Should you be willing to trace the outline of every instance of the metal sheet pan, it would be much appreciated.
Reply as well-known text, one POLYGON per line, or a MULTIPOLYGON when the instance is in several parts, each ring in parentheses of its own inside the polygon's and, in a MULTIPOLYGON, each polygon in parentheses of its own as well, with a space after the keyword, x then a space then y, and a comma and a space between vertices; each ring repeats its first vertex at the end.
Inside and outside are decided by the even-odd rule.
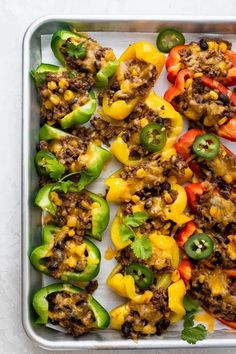
MULTIPOLYGON (((41 287, 54 281, 32 268, 28 259, 28 255, 33 247, 41 242, 41 211, 33 205, 38 183, 33 160, 38 139, 39 123, 39 104, 36 90, 29 76, 29 71, 42 62, 57 63, 50 49, 50 41, 52 33, 57 29, 73 26, 79 30, 88 32, 104 46, 111 46, 117 56, 131 43, 137 40, 145 39, 155 44, 156 33, 163 27, 175 26, 184 32, 187 41, 197 39, 204 34, 215 37, 222 35, 227 39, 231 41, 236 49, 236 17, 228 18, 190 18, 144 17, 140 18, 129 16, 125 17, 111 16, 107 18, 96 16, 91 17, 73 16, 48 16, 35 21, 26 32, 23 44, 23 123, 22 192, 22 322, 28 336, 41 347, 52 350, 107 349, 139 349, 189 347, 187 343, 180 340, 180 326, 172 326, 163 337, 154 336, 148 339, 140 339, 137 344, 131 340, 122 339, 119 333, 110 329, 94 332, 77 339, 55 329, 37 326, 34 324, 35 316, 31 304, 32 295, 41 287)), ((114 265, 112 261, 107 261, 103 258, 100 273, 98 277, 99 287, 94 296, 109 310, 119 304, 125 300, 117 296, 106 286, 105 281, 108 274, 114 265)), ((202 342, 198 342, 194 347, 231 347, 236 346, 236 337, 234 333, 222 325, 217 323, 214 333, 208 335, 207 339, 202 342)), ((89 190, 103 192, 105 188, 103 179, 119 166, 114 160, 96 182, 89 186, 89 190)), ((164 70, 155 87, 157 94, 162 95, 168 84, 164 70)), ((102 243, 98 243, 103 257, 105 250, 110 243, 109 228, 104 235, 102 243)), ((112 205, 111 220, 117 208, 112 205)), ((229 148, 235 149, 235 145, 225 142, 229 148)))

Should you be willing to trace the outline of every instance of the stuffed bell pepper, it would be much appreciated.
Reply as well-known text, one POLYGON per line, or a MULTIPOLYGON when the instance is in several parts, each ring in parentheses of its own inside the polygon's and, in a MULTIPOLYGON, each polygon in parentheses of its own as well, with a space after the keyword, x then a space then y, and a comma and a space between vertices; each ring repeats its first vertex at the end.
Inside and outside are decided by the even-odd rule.
POLYGON ((210 229, 212 228, 219 232, 226 234, 230 233, 232 234, 236 233, 236 225, 235 221, 236 211, 236 193, 229 188, 220 189, 217 184, 212 184, 208 182, 203 182, 199 183, 188 184, 185 188, 186 192, 189 206, 191 210, 195 215, 195 220, 200 227, 206 227, 210 229))
POLYGON ((64 68, 49 64, 40 64, 36 69, 31 72, 31 74, 39 91, 41 102, 41 107, 40 112, 41 118, 41 122, 46 123, 52 126, 59 124, 63 129, 67 129, 77 124, 82 124, 88 122, 96 109, 96 100, 94 92, 90 90, 92 85, 90 78, 84 72, 68 71, 64 68))
POLYGON ((170 82, 174 83, 179 72, 183 69, 188 69, 196 74, 201 73, 210 77, 222 83, 227 86, 232 86, 236 84, 236 53, 231 50, 232 44, 226 40, 210 38, 203 38, 198 42, 193 42, 189 44, 176 46, 170 52, 167 58, 166 64, 167 76, 170 82))
POLYGON ((51 47, 54 54, 61 64, 69 69, 87 73, 85 74, 91 77, 92 83, 95 83, 96 87, 105 89, 108 85, 108 80, 115 72, 118 66, 118 62, 112 49, 101 47, 99 43, 85 35, 85 33, 73 32, 66 30, 59 30, 52 35, 51 47))
POLYGON ((183 280, 180 279, 173 282, 170 285, 164 284, 160 287, 156 287, 152 294, 150 300, 142 303, 138 303, 132 300, 131 300, 126 303, 111 310, 110 314, 111 318, 111 326, 116 330, 121 330, 121 335, 125 338, 129 338, 136 340, 142 336, 147 337, 154 334, 160 336, 166 331, 170 324, 181 320, 185 314, 185 310, 183 304, 183 300, 186 293, 186 289, 183 280))
POLYGON ((99 141, 91 141, 88 135, 86 135, 86 130, 82 136, 82 133, 77 137, 45 124, 40 130, 39 135, 40 142, 38 146, 39 150, 36 155, 35 160, 36 167, 39 175, 55 181, 59 180, 64 174, 73 173, 77 173, 78 185, 80 190, 97 178, 101 172, 105 163, 111 156, 110 152, 99 146, 99 141))
POLYGON ((220 188, 225 189, 229 185, 233 186, 236 180, 236 162, 235 155, 223 145, 218 137, 213 134, 205 134, 205 132, 199 129, 191 129, 180 137, 175 146, 177 153, 181 155, 188 163, 189 167, 199 176, 214 182, 217 181, 220 183, 220 188))
POLYGON ((180 247, 183 248, 189 259, 183 259, 178 269, 181 277, 188 286, 188 291, 195 299, 199 300, 203 308, 213 316, 225 324, 236 329, 236 319, 235 315, 236 311, 235 297, 236 275, 236 242, 235 235, 226 235, 212 229, 207 229, 205 225, 200 228, 194 222, 190 222, 183 227, 178 236, 177 241, 180 247))
POLYGON ((69 180, 68 181, 64 181, 53 184, 47 184, 38 191, 35 201, 36 205, 49 214, 44 217, 44 224, 52 223, 60 227, 64 227, 70 234, 75 235, 82 236, 86 235, 91 236, 99 240, 102 238, 102 233, 107 227, 109 220, 109 207, 106 201, 101 196, 85 190, 81 192, 77 192, 77 184, 75 184, 69 180))
POLYGON ((165 62, 165 55, 161 53, 151 44, 145 41, 141 41, 132 44, 126 49, 119 59, 119 65, 115 74, 111 79, 109 83, 109 88, 104 92, 103 96, 102 107, 105 114, 110 117, 118 120, 122 120, 130 114, 138 103, 144 100, 151 90, 160 74, 165 62))
POLYGON ((174 144, 178 135, 181 133, 183 124, 182 122, 182 118, 167 101, 151 92, 145 100, 144 103, 137 105, 132 113, 125 119, 122 131, 112 144, 111 149, 112 154, 122 163, 129 166, 135 164, 142 159, 153 153, 166 151, 171 148, 174 144))
MULTIPOLYGON (((168 155, 170 151, 171 156, 164 155, 166 154, 152 156, 152 158, 143 161, 133 166, 126 166, 121 170, 119 170, 106 179, 106 185, 109 187, 106 198, 110 202, 131 202, 141 203, 142 200, 147 202, 149 197, 154 196, 161 198, 162 193, 166 192, 166 194, 171 191, 171 183, 172 184, 182 184, 188 181, 191 181, 193 174, 186 162, 182 159, 180 155, 172 154, 174 149, 168 151, 168 155)), ((179 194, 172 191, 175 195, 179 194)), ((181 185, 178 188, 182 190, 181 185)), ((174 201, 171 198, 170 203, 174 201)), ((148 206, 153 204, 147 203, 148 206)))
POLYGON ((43 227, 42 236, 42 244, 33 250, 30 256, 30 260, 34 267, 45 274, 64 281, 83 282, 87 282, 95 278, 99 272, 101 255, 99 249, 89 240, 85 236, 84 238, 76 234, 74 230, 66 226, 59 228, 53 225, 47 225, 43 227))
POLYGON ((45 325, 48 323, 61 326, 66 332, 71 334, 76 337, 84 334, 96 329, 104 329, 108 327, 110 320, 109 313, 94 299, 92 295, 80 288, 67 284, 55 283, 57 284, 52 284, 41 289, 33 296, 33 306, 38 316, 36 323, 41 325, 45 325))
POLYGON ((176 110, 182 114, 196 126, 204 129, 208 132, 212 132, 232 141, 236 141, 236 94, 214 79, 200 73, 193 74, 190 70, 184 69, 179 72, 176 78, 174 85, 169 88, 163 97, 174 106, 176 110))

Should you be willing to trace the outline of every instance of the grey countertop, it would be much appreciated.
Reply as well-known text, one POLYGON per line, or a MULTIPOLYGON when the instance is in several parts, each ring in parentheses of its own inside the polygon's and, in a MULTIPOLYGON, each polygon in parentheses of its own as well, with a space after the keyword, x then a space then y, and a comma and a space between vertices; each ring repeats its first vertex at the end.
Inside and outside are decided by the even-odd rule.
MULTIPOLYGON (((20 293, 21 282, 20 267, 21 240, 20 229, 20 222, 21 208, 20 201, 21 179, 20 175, 21 153, 21 54, 22 38, 26 29, 33 20, 41 16, 52 14, 131 14, 182 15, 186 16, 191 15, 220 15, 229 16, 236 15, 235 0, 217 0, 213 1, 207 0, 167 0, 163 1, 153 0, 142 1, 138 0, 46 0, 0 0, 0 24, 1 38, 0 61, 0 96, 1 118, 0 141, 0 161, 1 169, 0 178, 1 192, 0 215, 0 235, 1 239, 0 256, 1 261, 0 282, 0 353, 7 354, 36 354, 45 353, 45 351, 36 347, 26 336, 21 324, 20 293)), ((149 353, 163 354, 172 353, 204 353, 215 354, 220 353, 229 354, 236 353, 236 349, 214 349, 196 350, 191 348, 183 350, 150 350, 149 353)), ((87 354, 94 354, 95 350, 85 352, 87 354)), ((105 353, 122 353, 114 350, 105 353)), ((121 352, 128 354, 134 351, 130 350, 121 352)))

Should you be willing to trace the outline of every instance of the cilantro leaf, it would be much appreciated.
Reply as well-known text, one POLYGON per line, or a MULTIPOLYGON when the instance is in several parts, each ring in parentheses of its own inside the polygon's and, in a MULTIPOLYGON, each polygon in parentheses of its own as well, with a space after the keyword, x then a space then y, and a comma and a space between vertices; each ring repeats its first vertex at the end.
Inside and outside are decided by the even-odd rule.
POLYGON ((73 57, 77 59, 84 59, 86 57, 87 53, 87 49, 85 48, 85 44, 82 42, 78 44, 72 43, 73 42, 68 42, 67 47, 67 52, 69 56, 69 57, 73 57))
POLYGON ((150 241, 145 234, 141 236, 136 238, 131 245, 131 247, 136 257, 143 259, 147 259, 151 256, 152 252, 152 246, 150 241))
POLYGON ((185 296, 183 302, 185 308, 187 312, 192 311, 197 312, 199 308, 200 304, 198 300, 194 299, 193 300, 190 296, 186 295, 185 296))
POLYGON ((128 226, 137 227, 141 225, 147 220, 148 216, 145 212, 137 212, 132 215, 128 215, 124 218, 123 222, 128 226))
POLYGON ((190 344, 195 344, 197 341, 205 339, 206 335, 207 335, 207 331, 204 325, 200 324, 194 326, 194 318, 199 308, 199 301, 191 299, 188 295, 185 295, 183 302, 186 311, 186 315, 184 317, 184 327, 182 331, 181 338, 186 341, 190 344))
POLYGON ((181 338, 186 341, 190 344, 196 344, 196 342, 201 340, 205 339, 206 335, 207 335, 207 331, 204 325, 200 324, 197 325, 193 327, 184 327, 183 331, 182 332, 181 338))
POLYGON ((134 232, 130 227, 125 224, 121 224, 120 230, 120 234, 122 241, 126 241, 130 239, 135 237, 135 233, 134 232))
POLYGON ((64 174, 65 170, 65 169, 64 165, 63 165, 56 160, 48 160, 46 167, 47 172, 48 172, 50 177, 55 180, 56 180, 60 179, 63 174, 64 174))

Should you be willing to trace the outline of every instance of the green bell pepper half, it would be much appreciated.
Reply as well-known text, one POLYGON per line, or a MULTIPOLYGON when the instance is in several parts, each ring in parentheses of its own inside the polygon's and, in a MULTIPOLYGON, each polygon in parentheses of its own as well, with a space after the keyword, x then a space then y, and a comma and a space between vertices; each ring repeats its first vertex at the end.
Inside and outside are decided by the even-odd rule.
MULTIPOLYGON (((76 124, 83 124, 89 121, 89 120, 96 110, 96 98, 95 93, 91 90, 89 93, 89 101, 85 104, 65 115, 59 122, 63 129, 67 129, 71 127, 76 124)), ((47 73, 61 74, 63 72, 67 71, 65 68, 50 64, 40 64, 36 69, 31 71, 31 75, 35 82, 36 87, 40 88, 44 83, 47 73)))
MULTIPOLYGON (((36 322, 38 324, 48 324, 48 318, 49 304, 47 299, 46 299, 48 295, 52 293, 64 291, 70 293, 80 293, 85 291, 78 287, 73 286, 70 284, 56 283, 45 287, 41 289, 34 295, 33 300, 33 306, 35 310, 39 317, 36 322)), ((91 294, 88 294, 88 303, 90 308, 94 314, 96 321, 96 329, 103 329, 107 328, 110 322, 110 317, 107 311, 95 300, 91 294)))
MULTIPOLYGON (((63 55, 61 51, 61 48, 67 39, 72 38, 77 38, 84 37, 80 34, 65 30, 58 30, 58 31, 54 33, 51 42, 51 48, 55 56, 58 60, 63 66, 67 66, 63 55)), ((108 61, 96 74, 96 78, 95 85, 97 88, 103 88, 103 89, 108 87, 108 79, 114 74, 117 69, 119 64, 117 59, 113 59, 115 60, 108 61)))
POLYGON ((60 67, 56 65, 50 64, 41 63, 36 69, 31 71, 30 73, 36 85, 36 87, 40 87, 44 85, 46 75, 49 73, 60 74, 66 71, 66 68, 60 67))
MULTIPOLYGON (((109 160, 111 156, 111 152, 91 142, 86 153, 88 157, 86 165, 86 169, 82 171, 83 172, 78 171, 79 176, 79 180, 77 184, 77 190, 75 191, 80 191, 84 189, 87 185, 96 179, 100 174, 104 166, 105 162, 109 160)), ((46 124, 40 129, 39 136, 39 140, 45 140, 47 141, 55 139, 60 139, 61 137, 72 136, 71 134, 63 132, 60 129, 54 128, 46 124)), ((36 163, 37 165, 37 160, 36 163)))
POLYGON ((60 124, 63 129, 67 129, 77 124, 83 124, 89 121, 89 120, 96 110, 96 99, 94 91, 90 91, 89 94, 89 98, 90 98, 88 102, 79 108, 74 110, 66 115, 61 119, 60 120, 60 124))
POLYGON ((70 31, 61 29, 61 30, 56 31, 53 35, 51 42, 51 48, 55 56, 62 65, 64 66, 66 65, 64 57, 61 51, 61 48, 67 39, 72 38, 80 38, 83 36, 78 33, 75 33, 70 31))
MULTIPOLYGON (((67 180, 69 181, 62 181, 57 183, 47 184, 42 187, 38 192, 35 200, 35 204, 43 210, 48 212, 53 215, 56 215, 57 210, 57 206, 51 201, 50 196, 51 191, 61 191, 65 193, 68 192, 78 192, 76 183, 71 182, 73 181, 67 180)), ((93 202, 96 202, 101 206, 96 208, 92 209, 92 227, 89 235, 98 240, 101 241, 102 237, 102 232, 107 228, 109 221, 110 214, 109 209, 108 203, 100 196, 94 193, 87 191, 85 192, 93 202)))
MULTIPOLYGON (((83 240, 86 245, 86 247, 88 254, 87 265, 85 269, 81 272, 71 271, 64 271, 61 276, 60 279, 64 281, 68 281, 81 282, 89 281, 95 278, 99 274, 101 256, 100 252, 96 245, 85 237, 83 240)), ((53 225, 47 225, 43 227, 42 243, 39 247, 34 248, 30 256, 30 260, 34 267, 45 274, 51 276, 50 270, 47 269, 46 265, 42 262, 44 258, 46 258, 49 251, 53 249, 54 245, 54 240, 55 234, 61 229, 53 225)))

